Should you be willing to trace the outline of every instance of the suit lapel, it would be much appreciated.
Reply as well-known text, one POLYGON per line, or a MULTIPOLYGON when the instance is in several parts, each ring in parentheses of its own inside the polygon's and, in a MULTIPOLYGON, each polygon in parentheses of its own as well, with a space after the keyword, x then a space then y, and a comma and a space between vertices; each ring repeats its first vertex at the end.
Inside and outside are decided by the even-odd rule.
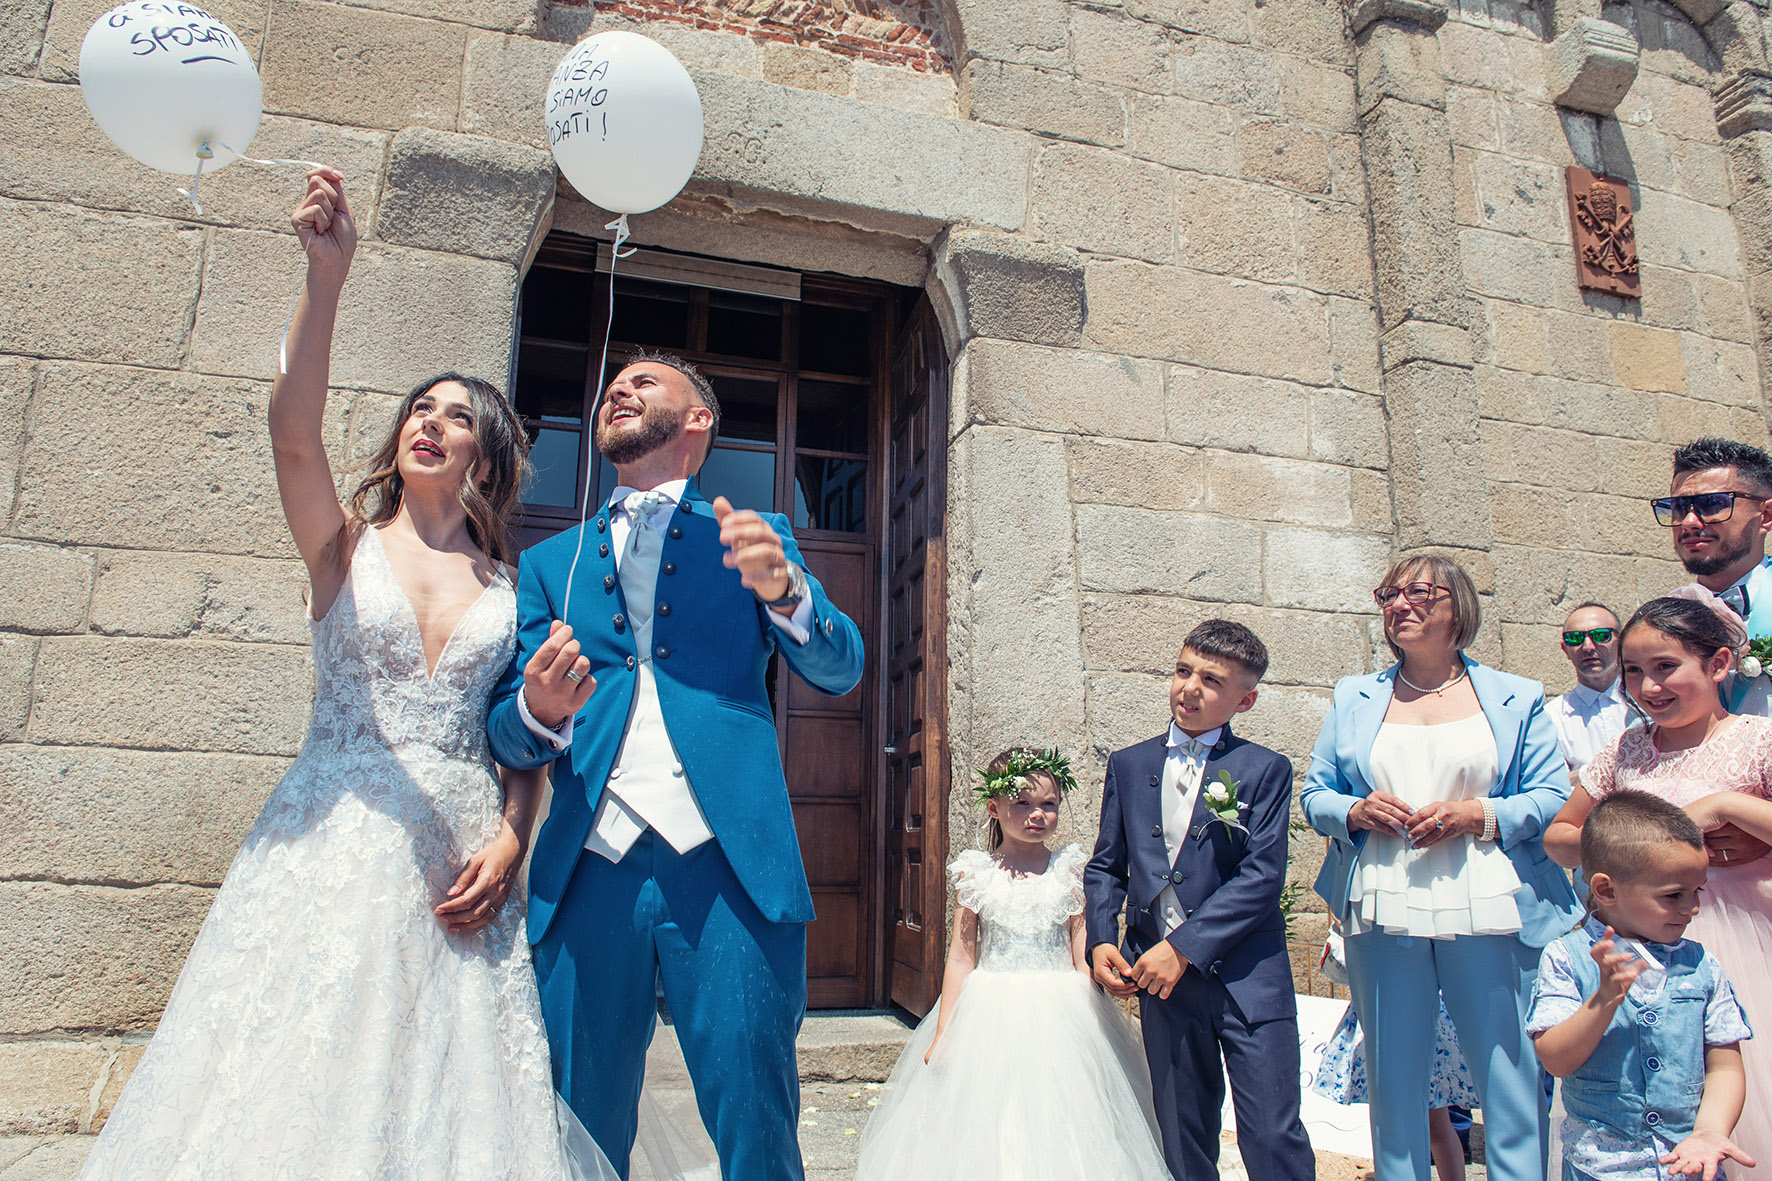
POLYGON ((1355 713, 1354 755, 1365 793, 1371 793, 1373 780, 1370 757, 1371 750, 1391 701, 1397 666, 1378 674, 1375 685, 1370 689, 1360 689, 1363 699, 1355 713))
POLYGON ((1521 737, 1519 697, 1486 667, 1474 661, 1468 661, 1472 686, 1496 741, 1499 773, 1496 788, 1501 787, 1513 762, 1521 737))

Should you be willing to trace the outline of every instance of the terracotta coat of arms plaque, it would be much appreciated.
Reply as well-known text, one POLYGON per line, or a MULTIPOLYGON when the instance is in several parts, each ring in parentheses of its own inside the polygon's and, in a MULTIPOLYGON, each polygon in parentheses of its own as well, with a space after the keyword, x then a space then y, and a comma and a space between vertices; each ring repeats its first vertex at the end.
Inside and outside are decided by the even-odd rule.
POLYGON ((1640 279, 1629 185, 1624 179, 1600 175, 1579 167, 1567 167, 1566 178, 1579 287, 1632 298, 1640 298, 1640 279))

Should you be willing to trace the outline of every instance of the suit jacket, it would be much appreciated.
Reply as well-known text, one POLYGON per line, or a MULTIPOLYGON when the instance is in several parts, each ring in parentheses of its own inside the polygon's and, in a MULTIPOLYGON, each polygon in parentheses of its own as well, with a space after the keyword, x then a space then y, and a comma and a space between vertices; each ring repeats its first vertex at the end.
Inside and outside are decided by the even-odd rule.
MULTIPOLYGON (((1577 904, 1567 873, 1548 858, 1542 846, 1542 835, 1572 790, 1553 725, 1545 710, 1543 687, 1538 682, 1496 671, 1466 657, 1471 684, 1496 740, 1500 776, 1490 795, 1495 807, 1499 842, 1524 886, 1515 896, 1522 924, 1521 941, 1539 948, 1570 930, 1577 919, 1577 904)), ((1398 665, 1378 673, 1343 678, 1336 686, 1300 796, 1301 807, 1312 828, 1330 838, 1330 848, 1315 887, 1333 916, 1346 917, 1352 878, 1369 830, 1349 831, 1346 817, 1355 803, 1373 790, 1370 752, 1392 697, 1398 665)))
POLYGON ((1286 874, 1292 776, 1291 762, 1274 751, 1233 735, 1228 724, 1209 753, 1185 844, 1171 863, 1163 838, 1161 781, 1166 753, 1166 734, 1113 753, 1107 765, 1098 842, 1084 873, 1089 947, 1117 942, 1121 907, 1126 919, 1124 954, 1132 961, 1164 937, 1156 901, 1165 887, 1173 886, 1185 920, 1167 939, 1195 970, 1222 983, 1248 1022, 1296 1016, 1296 1003, 1280 897, 1286 874), (1205 806, 1205 791, 1223 770, 1238 784, 1236 792, 1245 833, 1217 819, 1205 806))
MULTIPOLYGON (((1751 680, 1732 673, 1723 690, 1725 705, 1733 712, 1772 717, 1772 683, 1764 677, 1751 680)), ((1750 572, 1746 585, 1749 601, 1749 613, 1746 622, 1750 638, 1772 634, 1772 569, 1766 561, 1750 572)))
MULTIPOLYGON (((765 685, 766 663, 775 649, 810 686, 840 696, 860 682, 864 657, 858 627, 832 605, 818 581, 807 574, 813 606, 809 640, 797 645, 764 617, 765 607, 725 565, 712 508, 691 479, 664 533, 651 639, 658 696, 669 734, 715 838, 751 900, 770 922, 809 922, 814 917, 780 759, 777 732, 765 685)), ((536 839, 530 870, 529 939, 544 935, 583 849, 604 786, 625 733, 636 687, 637 651, 610 545, 609 511, 604 507, 588 524, 567 615, 561 603, 578 533, 571 529, 533 547, 520 557, 517 652, 492 696, 487 725, 494 756, 505 766, 526 769, 554 762, 551 812, 536 839), (576 718, 572 746, 559 757, 526 728, 516 708, 524 666, 547 636, 554 617, 570 624, 598 685, 576 718)), ((762 514, 782 539, 787 559, 804 566, 785 516, 762 514)))

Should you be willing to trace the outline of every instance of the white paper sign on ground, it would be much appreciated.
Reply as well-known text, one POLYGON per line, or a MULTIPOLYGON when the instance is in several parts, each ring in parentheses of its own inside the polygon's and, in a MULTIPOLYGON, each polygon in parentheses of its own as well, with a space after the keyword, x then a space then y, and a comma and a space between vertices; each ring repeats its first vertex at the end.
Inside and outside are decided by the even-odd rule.
MULTIPOLYGON (((1298 1001, 1302 1097, 1301 1116, 1314 1149, 1369 1159, 1372 1154, 1368 1104, 1342 1105, 1315 1093, 1311 1088, 1324 1052, 1347 1007, 1348 1002, 1299 994, 1298 1001)), ((1227 1094, 1222 1116, 1223 1126, 1228 1130, 1235 1128, 1234 1115, 1227 1082, 1227 1094)))

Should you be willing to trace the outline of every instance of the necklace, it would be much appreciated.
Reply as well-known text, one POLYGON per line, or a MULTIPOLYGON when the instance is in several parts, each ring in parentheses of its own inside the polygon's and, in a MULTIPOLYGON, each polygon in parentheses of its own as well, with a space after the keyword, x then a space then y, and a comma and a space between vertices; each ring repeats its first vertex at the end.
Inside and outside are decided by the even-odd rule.
POLYGON ((1398 678, 1407 686, 1419 693, 1433 693, 1437 696, 1443 696, 1444 692, 1458 683, 1467 675, 1468 667, 1461 667, 1460 671, 1450 680, 1437 687, 1424 687, 1416 684, 1408 679, 1399 664, 1397 674, 1398 678))

